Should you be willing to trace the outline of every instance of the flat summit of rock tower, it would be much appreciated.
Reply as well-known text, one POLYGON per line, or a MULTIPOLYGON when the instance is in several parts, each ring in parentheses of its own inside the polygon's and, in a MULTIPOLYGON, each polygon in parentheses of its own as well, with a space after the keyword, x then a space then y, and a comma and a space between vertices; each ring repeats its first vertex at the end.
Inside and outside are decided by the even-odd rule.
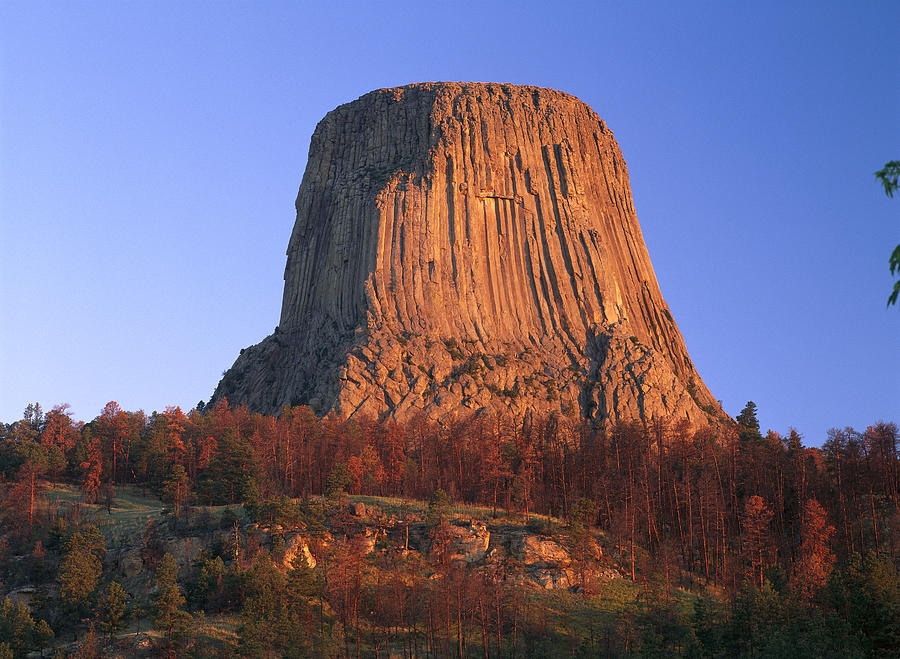
POLYGON ((281 322, 273 335, 244 350, 220 382, 213 396, 271 414, 287 404, 309 404, 316 412, 404 419, 420 413, 439 420, 490 408, 516 415, 562 413, 603 421, 681 417, 697 422, 724 414, 694 368, 671 313, 661 295, 635 213, 625 162, 611 131, 590 107, 569 94, 537 87, 487 83, 424 83, 373 91, 328 113, 315 130, 296 204, 296 221, 288 246, 281 322))

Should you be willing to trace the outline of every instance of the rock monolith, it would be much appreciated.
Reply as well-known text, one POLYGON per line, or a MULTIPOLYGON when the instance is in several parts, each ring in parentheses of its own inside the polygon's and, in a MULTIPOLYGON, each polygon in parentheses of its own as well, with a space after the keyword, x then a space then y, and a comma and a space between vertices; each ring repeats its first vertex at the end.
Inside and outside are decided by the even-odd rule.
POLYGON ((589 106, 569 94, 544 88, 488 83, 425 83, 373 91, 328 113, 315 130, 296 204, 296 220, 288 247, 282 311, 275 333, 245 350, 221 380, 213 397, 271 414, 287 404, 306 404, 319 414, 405 419, 420 413, 439 421, 490 409, 517 415, 563 413, 604 421, 674 417, 700 423, 723 414, 694 367, 669 308, 662 298, 633 206, 626 164, 610 129, 589 106))

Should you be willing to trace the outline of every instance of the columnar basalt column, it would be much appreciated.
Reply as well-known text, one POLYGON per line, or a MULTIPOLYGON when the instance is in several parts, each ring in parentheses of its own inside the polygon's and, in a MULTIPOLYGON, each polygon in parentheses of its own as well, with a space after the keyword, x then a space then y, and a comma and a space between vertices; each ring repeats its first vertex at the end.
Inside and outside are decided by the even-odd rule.
POLYGON ((419 412, 441 420, 487 408, 514 414, 562 412, 599 420, 682 417, 698 423, 724 415, 693 366, 673 317, 660 292, 634 209, 625 162, 611 131, 590 107, 566 93, 534 87, 484 83, 423 83, 372 92, 327 114, 315 130, 296 205, 297 217, 288 248, 281 322, 274 334, 244 351, 218 385, 214 396, 272 414, 286 404, 308 404, 317 412, 405 419, 419 412))

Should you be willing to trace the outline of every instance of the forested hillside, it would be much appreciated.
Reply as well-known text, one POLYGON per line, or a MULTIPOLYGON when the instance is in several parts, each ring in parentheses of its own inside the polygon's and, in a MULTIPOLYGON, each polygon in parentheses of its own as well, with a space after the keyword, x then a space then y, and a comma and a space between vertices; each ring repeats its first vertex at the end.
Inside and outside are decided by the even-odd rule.
POLYGON ((616 425, 599 429, 566 417, 514 420, 491 415, 442 426, 415 419, 404 425, 317 417, 306 407, 284 408, 278 416, 257 415, 223 402, 189 411, 128 412, 112 401, 89 423, 76 422, 63 406, 46 413, 30 405, 21 420, 1 427, 0 595, 11 595, 0 611, 0 656, 23 656, 32 649, 99 657, 102 652, 294 656, 503 656, 554 655, 606 656, 684 654, 695 656, 896 656, 900 647, 900 515, 897 425, 889 423, 831 431, 821 449, 804 446, 800 434, 761 434, 752 402, 728 426, 693 428, 684 422, 616 425))

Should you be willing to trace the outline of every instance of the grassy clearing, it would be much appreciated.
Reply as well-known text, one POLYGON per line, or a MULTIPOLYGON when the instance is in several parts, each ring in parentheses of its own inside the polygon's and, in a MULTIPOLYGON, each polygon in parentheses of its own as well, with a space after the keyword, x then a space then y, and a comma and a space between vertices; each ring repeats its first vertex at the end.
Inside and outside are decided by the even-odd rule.
POLYGON ((131 539, 139 536, 148 523, 162 519, 162 513, 166 506, 163 502, 134 486, 116 486, 110 509, 104 504, 92 504, 84 502, 80 490, 72 484, 55 484, 44 493, 46 504, 50 510, 56 510, 60 514, 70 512, 78 515, 97 526, 108 542, 123 537, 131 539))
POLYGON ((191 625, 193 633, 198 640, 218 647, 235 646, 238 641, 238 630, 240 626, 239 615, 196 615, 191 625))
MULTIPOLYGON (((428 510, 428 501, 395 497, 388 497, 365 495, 349 495, 348 500, 352 502, 361 502, 368 506, 377 506, 386 514, 401 518, 406 515, 422 515, 428 510)), ((526 526, 526 519, 524 513, 518 512, 510 512, 500 507, 497 508, 495 517, 493 507, 458 503, 453 503, 451 507, 451 514, 454 519, 461 519, 472 518, 486 521, 497 520, 509 524, 526 526)), ((529 519, 531 524, 546 524, 559 525, 564 524, 564 520, 546 515, 531 513, 529 519)))

